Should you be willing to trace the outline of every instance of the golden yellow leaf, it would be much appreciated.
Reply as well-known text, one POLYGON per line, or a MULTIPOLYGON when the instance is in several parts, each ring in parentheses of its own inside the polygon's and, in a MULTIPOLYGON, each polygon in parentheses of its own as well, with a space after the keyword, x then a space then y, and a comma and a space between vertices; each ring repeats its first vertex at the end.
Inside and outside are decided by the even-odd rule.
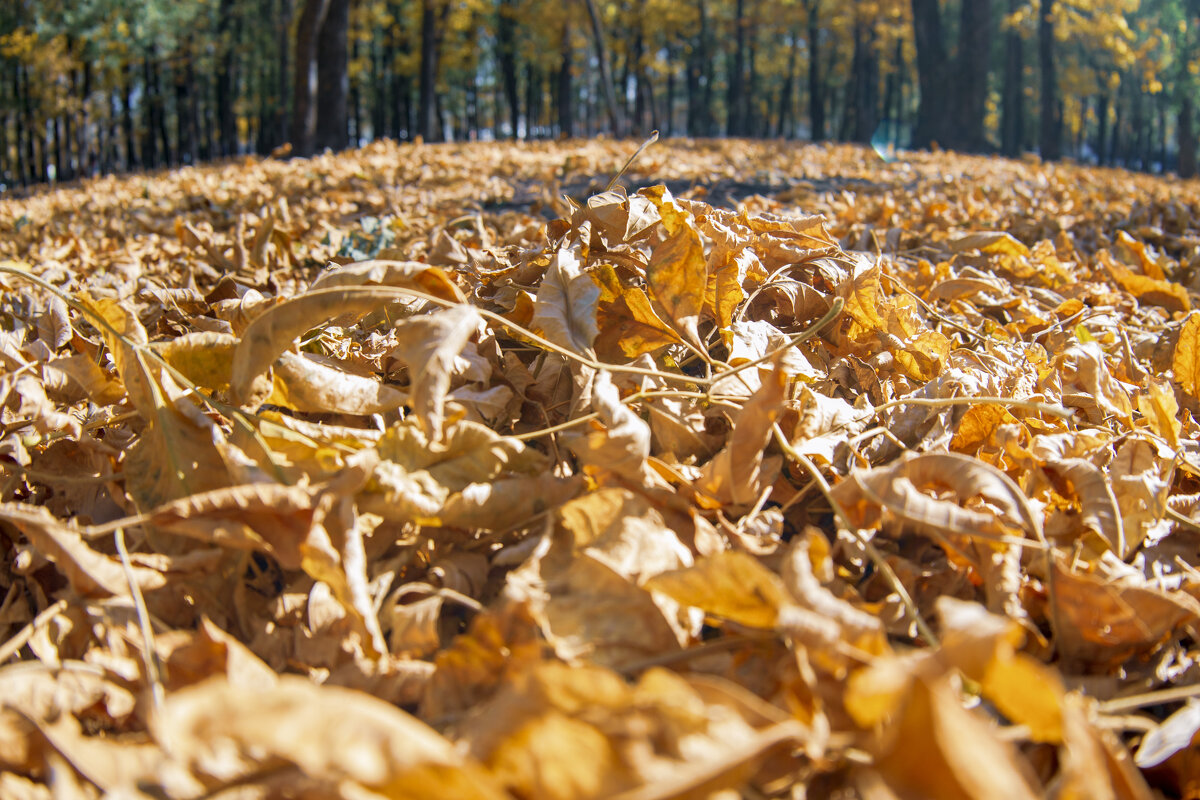
POLYGON ((1150 380, 1147 394, 1138 395, 1138 407, 1152 431, 1160 436, 1174 449, 1179 448, 1182 426, 1178 418, 1179 406, 1169 382, 1159 379, 1150 380))
POLYGON ((674 323, 686 331, 691 324, 685 321, 696 317, 701 311, 707 279, 707 266, 702 243, 689 214, 676 204, 664 187, 655 187, 646 193, 657 206, 661 215, 665 238, 654 248, 646 269, 647 283, 653 297, 663 308, 674 323))
POLYGON ((1023 653, 998 653, 988 666, 982 681, 981 688, 986 697, 1013 723, 1027 726, 1032 741, 1056 744, 1062 741, 1063 733, 1062 704, 1065 693, 1061 678, 1054 669, 1023 653))
POLYGON ((776 626, 780 609, 792 603, 787 591, 780 578, 751 556, 740 552, 727 551, 699 560, 694 567, 662 573, 644 582, 645 588, 662 593, 684 605, 699 608, 711 615, 754 628, 771 629, 776 626))
POLYGON ((1138 298, 1140 302, 1161 306, 1170 311, 1177 312, 1185 312, 1190 310, 1191 306, 1187 291, 1182 285, 1166 280, 1153 278, 1138 274, 1111 261, 1107 266, 1118 285, 1138 298))
POLYGON ((953 438, 950 443, 950 448, 955 451, 970 454, 976 452, 978 448, 988 442, 1000 425, 1017 423, 1016 418, 1002 406, 989 404, 972 405, 963 415, 953 438))
POLYGON ((1200 397, 1200 314, 1190 314, 1180 331, 1173 357, 1172 366, 1175 380, 1187 394, 1193 397, 1200 397))

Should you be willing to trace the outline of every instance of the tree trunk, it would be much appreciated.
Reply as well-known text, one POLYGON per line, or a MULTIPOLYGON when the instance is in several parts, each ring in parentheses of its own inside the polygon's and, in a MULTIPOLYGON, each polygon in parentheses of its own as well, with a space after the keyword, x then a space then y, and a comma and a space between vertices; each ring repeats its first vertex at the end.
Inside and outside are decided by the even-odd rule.
POLYGON ((1061 124, 1054 50, 1053 10, 1054 0, 1039 0, 1039 13, 1037 30, 1041 96, 1040 100, 1039 147, 1042 158, 1046 160, 1055 160, 1061 157, 1061 124))
POLYGON ((572 76, 572 56, 570 22, 569 18, 564 20, 560 42, 560 64, 557 84, 557 97, 559 132, 561 136, 568 137, 574 136, 574 91, 572 76))
POLYGON ((131 59, 126 59, 121 66, 122 78, 121 95, 122 105, 121 119, 125 146, 125 170, 134 170, 140 163, 140 159, 136 149, 136 140, 132 106, 133 75, 131 59))
POLYGON ((860 143, 870 143, 878 122, 878 80, 879 66, 876 41, 876 30, 873 20, 856 19, 854 33, 854 47, 850 88, 851 97, 847 99, 846 110, 853 118, 853 125, 848 126, 850 139, 860 143))
POLYGON ((607 50, 605 46, 603 30, 595 0, 585 0, 589 16, 599 72, 599 80, 609 119, 610 128, 614 135, 621 136, 625 134, 622 113, 617 103, 611 78, 611 74, 607 50))
POLYGON ((1095 148, 1097 164, 1103 167, 1107 162, 1107 155, 1109 134, 1108 121, 1110 100, 1108 90, 1104 89, 1097 98, 1096 103, 1097 127, 1097 136, 1095 148))
POLYGON ((95 149, 89 132, 92 128, 93 119, 98 132, 103 130, 103 120, 94 113, 92 98, 92 65, 86 57, 82 60, 79 75, 80 116, 76 127, 77 147, 79 157, 78 172, 85 177, 93 174, 96 160, 95 149))
MULTIPOLYGON (((1020 34, 1017 30, 1010 28, 1004 34, 1004 49, 1005 55, 1001 113, 1001 153, 1012 158, 1022 150, 1024 122, 1023 77, 1023 44, 1020 34)), ((1008 10, 1011 15, 1019 10, 1021 0, 1009 0, 1008 10)))
POLYGON ((0 184, 4 190, 11 189, 16 180, 11 170, 9 152, 8 135, 9 115, 6 111, 0 114, 0 184))
POLYGON ((500 80, 507 105, 511 138, 519 138, 520 100, 518 86, 518 69, 516 43, 516 15, 515 0, 500 0, 497 5, 496 38, 496 57, 500 72, 500 80))
POLYGON ((822 141, 825 137, 825 108, 824 85, 820 68, 821 62, 819 37, 820 33, 819 6, 820 0, 806 0, 806 11, 809 54, 808 75, 810 130, 811 141, 822 141))
POLYGON ((276 92, 278 104, 275 114, 274 127, 275 127, 274 140, 278 146, 289 141, 289 125, 287 104, 288 92, 288 76, 291 71, 291 62, 289 30, 293 13, 293 0, 279 0, 276 31, 278 55, 278 68, 276 74, 277 85, 276 92))
POLYGON ((437 141, 441 139, 435 108, 435 98, 438 67, 438 49, 440 37, 438 28, 441 0, 422 0, 420 65, 419 76, 419 97, 417 130, 424 140, 430 142, 437 141))
POLYGON ((797 53, 800 35, 796 32, 791 35, 791 44, 788 50, 788 56, 786 70, 777 105, 778 109, 778 121, 773 134, 786 139, 792 138, 794 127, 793 113, 797 63, 797 53))
POLYGON ((628 66, 634 80, 634 109, 632 119, 632 133, 636 136, 646 136, 651 126, 648 122, 649 112, 647 98, 646 76, 642 66, 644 51, 644 36, 640 19, 639 19, 628 66))
POLYGON ((675 130, 675 109, 677 88, 678 50, 673 46, 666 48, 667 62, 667 69, 664 104, 665 108, 662 117, 662 132, 665 137, 673 137, 675 130))
POLYGON ((992 0, 964 0, 961 5, 954 102, 955 109, 954 136, 948 140, 952 147, 968 152, 982 152, 988 149, 984 129, 990 55, 992 43, 992 0))
POLYGON ((1197 175, 1197 139, 1194 116, 1194 101, 1190 92, 1184 91, 1181 96, 1177 123, 1177 139, 1179 155, 1178 168, 1178 173, 1181 178, 1191 178, 1197 175))
POLYGON ((317 114, 315 136, 315 145, 318 150, 328 148, 338 152, 348 147, 349 40, 349 22, 350 0, 329 0, 329 5, 318 35, 317 46, 317 114))
POLYGON ((758 40, 756 18, 750 17, 747 21, 747 29, 746 70, 747 74, 742 101, 743 109, 743 135, 749 136, 760 137, 764 135, 757 102, 759 90, 757 63, 757 46, 758 40))
POLYGON ((299 19, 296 33, 293 113, 291 126, 292 154, 301 157, 311 156, 315 148, 316 139, 318 78, 317 65, 318 36, 332 0, 306 0, 303 10, 299 19))
POLYGON ((160 107, 157 95, 157 76, 153 45, 142 58, 144 91, 143 102, 144 111, 143 120, 143 165, 152 169, 160 165, 157 132, 159 122, 160 107))
POLYGON ((949 73, 949 63, 945 47, 939 4, 939 0, 911 0, 918 77, 919 99, 917 117, 913 138, 913 147, 926 148, 938 142, 945 144, 945 133, 947 126, 946 77, 949 73))
POLYGON ((727 84, 726 113, 726 131, 728 136, 741 136, 744 130, 745 114, 745 99, 744 81, 746 42, 745 0, 735 0, 734 33, 734 49, 730 60, 727 84))
POLYGON ((235 40, 236 12, 235 0, 221 0, 218 13, 217 40, 218 63, 216 73, 217 117, 219 140, 219 153, 224 156, 234 155, 237 151, 237 123, 235 114, 236 60, 237 49, 235 40))

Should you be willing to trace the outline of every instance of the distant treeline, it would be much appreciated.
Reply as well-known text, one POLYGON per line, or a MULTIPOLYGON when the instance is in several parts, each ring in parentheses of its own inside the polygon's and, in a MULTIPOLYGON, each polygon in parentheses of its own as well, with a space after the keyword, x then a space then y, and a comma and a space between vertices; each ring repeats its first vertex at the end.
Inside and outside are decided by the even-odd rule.
POLYGON ((423 141, 644 134, 830 139, 1018 155, 1026 152, 1191 176, 1196 170, 1196 95, 1200 70, 1200 0, 723 0, 10 0, 0 5, 0 185, 7 188, 100 173, 192 163, 243 153, 269 153, 289 143, 293 155, 346 147, 380 137, 423 141))

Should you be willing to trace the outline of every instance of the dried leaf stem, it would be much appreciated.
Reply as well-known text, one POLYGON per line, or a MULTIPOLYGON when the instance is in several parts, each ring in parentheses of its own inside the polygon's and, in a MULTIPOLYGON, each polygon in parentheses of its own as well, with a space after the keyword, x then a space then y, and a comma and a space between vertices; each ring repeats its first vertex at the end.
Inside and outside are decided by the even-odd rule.
POLYGON ((810 459, 791 445, 777 423, 773 423, 774 438, 782 450, 808 473, 815 482, 831 507, 840 526, 854 537, 900 599, 918 632, 928 645, 935 647, 939 645, 939 639, 925 621, 908 591, 890 565, 882 555, 867 538, 863 536, 852 523, 842 507, 832 495, 832 490, 829 484, 816 466, 810 459))
POLYGON ((165 690, 162 682, 154 636, 144 598, 133 572, 125 542, 124 528, 117 528, 114 532, 114 541, 135 606, 135 610, 143 640, 143 661, 146 671, 146 677, 150 684, 151 695, 155 711, 160 713, 165 699, 165 690))
POLYGON ((19 631, 0 646, 0 664, 6 662, 31 640, 34 634, 42 627, 68 607, 67 600, 58 600, 37 615, 19 631))

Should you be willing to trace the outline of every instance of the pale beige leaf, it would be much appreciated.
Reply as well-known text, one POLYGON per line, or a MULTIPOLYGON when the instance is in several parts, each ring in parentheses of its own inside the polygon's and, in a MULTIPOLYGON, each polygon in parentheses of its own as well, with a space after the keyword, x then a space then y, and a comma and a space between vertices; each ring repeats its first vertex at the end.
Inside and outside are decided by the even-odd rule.
POLYGON ((552 342, 574 352, 587 354, 600 331, 597 320, 597 307, 601 292, 588 273, 584 271, 577 255, 572 250, 560 249, 552 258, 537 293, 531 324, 552 342))

